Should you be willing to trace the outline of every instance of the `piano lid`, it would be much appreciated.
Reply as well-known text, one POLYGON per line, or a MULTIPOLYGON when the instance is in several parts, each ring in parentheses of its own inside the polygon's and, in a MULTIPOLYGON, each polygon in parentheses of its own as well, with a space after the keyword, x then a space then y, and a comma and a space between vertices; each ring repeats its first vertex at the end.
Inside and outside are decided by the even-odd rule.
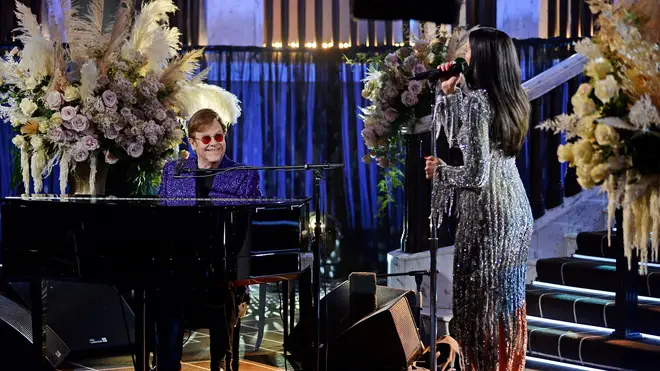
POLYGON ((259 198, 170 198, 148 197, 99 197, 84 195, 65 195, 43 194, 32 194, 34 195, 13 196, 0 199, 0 203, 27 204, 36 202, 84 205, 114 205, 128 207, 141 207, 145 206, 154 207, 225 207, 240 208, 244 207, 248 208, 271 207, 299 207, 311 202, 311 197, 284 199, 263 197, 259 198))

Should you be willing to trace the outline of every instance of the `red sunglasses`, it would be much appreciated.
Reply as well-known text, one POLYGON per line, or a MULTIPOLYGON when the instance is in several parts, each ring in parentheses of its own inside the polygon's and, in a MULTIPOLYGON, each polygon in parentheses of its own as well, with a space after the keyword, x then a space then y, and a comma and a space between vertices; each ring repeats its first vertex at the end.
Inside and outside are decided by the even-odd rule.
POLYGON ((213 137, 208 135, 206 135, 195 139, 200 139, 203 144, 205 144, 205 145, 210 143, 212 138, 217 142, 219 143, 223 141, 225 136, 223 135, 225 134, 215 134, 213 137))

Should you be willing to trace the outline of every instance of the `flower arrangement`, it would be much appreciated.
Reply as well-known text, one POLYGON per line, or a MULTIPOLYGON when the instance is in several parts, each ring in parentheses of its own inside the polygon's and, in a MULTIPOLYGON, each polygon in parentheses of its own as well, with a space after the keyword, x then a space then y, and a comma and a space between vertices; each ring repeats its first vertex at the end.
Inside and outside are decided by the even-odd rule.
POLYGON ((359 62, 369 64, 367 76, 364 80, 362 97, 372 102, 369 106, 361 109, 360 117, 365 125, 361 133, 363 139, 370 152, 362 158, 363 163, 370 164, 374 161, 385 170, 384 178, 379 184, 379 214, 383 212, 389 203, 394 201, 392 191, 402 185, 402 173, 398 166, 404 159, 401 129, 405 127, 412 127, 424 117, 430 115, 433 96, 430 85, 427 80, 419 81, 410 79, 416 74, 435 68, 442 63, 464 55, 468 32, 463 28, 456 28, 451 35, 439 27, 430 32, 423 32, 421 37, 410 44, 399 48, 390 53, 367 58, 359 54, 355 61, 348 59, 349 63, 359 62))
POLYGON ((17 39, 23 44, 22 50, 15 48, 0 61, 0 118, 8 119, 17 133, 12 142, 20 149, 21 176, 26 193, 30 193, 30 178, 34 184, 34 193, 40 193, 43 188, 43 178, 50 174, 54 165, 59 164, 60 189, 64 194, 70 173, 75 175, 76 169, 88 168, 89 193, 95 194, 96 174, 102 168, 124 164, 130 169, 128 181, 134 185, 134 192, 156 185, 164 162, 177 156, 177 150, 185 135, 183 121, 201 107, 214 108, 228 124, 234 124, 241 112, 236 97, 220 88, 202 83, 209 69, 197 73, 203 50, 194 50, 180 54, 179 31, 167 23, 168 16, 177 10, 171 0, 154 0, 143 4, 141 12, 133 17, 133 0, 123 0, 117 10, 114 22, 103 28, 103 0, 92 0, 87 16, 79 16, 76 6, 65 8, 59 25, 51 9, 49 24, 38 24, 37 19, 26 6, 16 1, 16 14, 19 26, 17 39))
MULTIPOLYGON (((660 105, 660 38, 660 3, 653 0, 623 1, 616 4, 597 0, 588 0, 592 13, 599 14, 597 32, 592 39, 585 38, 576 44, 576 51, 589 59, 584 72, 590 79, 588 83, 583 83, 571 100, 574 112, 570 115, 561 115, 544 123, 540 128, 566 133, 567 138, 576 140, 558 147, 558 159, 576 168, 579 183, 584 190, 599 186, 608 194, 608 226, 610 231, 616 208, 623 208, 623 228, 625 256, 630 260, 635 249, 642 263, 648 261, 649 236, 652 235, 652 260, 657 260, 660 241, 660 116, 658 112, 660 105)), ((640 269, 645 272, 647 267, 643 264, 640 269)))

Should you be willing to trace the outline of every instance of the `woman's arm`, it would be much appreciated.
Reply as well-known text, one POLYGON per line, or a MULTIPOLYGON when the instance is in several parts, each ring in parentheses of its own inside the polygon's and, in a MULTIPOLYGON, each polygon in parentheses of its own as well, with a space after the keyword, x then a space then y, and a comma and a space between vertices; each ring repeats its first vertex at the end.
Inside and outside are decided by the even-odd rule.
MULTIPOLYGON (((461 97, 461 92, 457 88, 457 94, 442 97, 442 103, 440 119, 444 120, 449 128, 452 120, 460 120, 467 131, 466 136, 470 142, 466 144, 460 144, 463 155, 464 165, 460 166, 439 166, 435 169, 439 176, 439 181, 448 185, 461 188, 481 188, 487 183, 489 175, 489 159, 490 153, 489 124, 491 115, 489 103, 485 92, 477 91, 472 94, 461 97)), ((451 132, 452 136, 458 134, 451 132)))

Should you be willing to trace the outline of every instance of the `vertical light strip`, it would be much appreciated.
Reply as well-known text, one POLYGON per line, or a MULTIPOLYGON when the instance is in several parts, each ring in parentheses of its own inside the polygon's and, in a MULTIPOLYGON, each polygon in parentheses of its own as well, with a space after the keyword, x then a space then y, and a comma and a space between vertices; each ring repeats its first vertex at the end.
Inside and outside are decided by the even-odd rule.
POLYGON ((289 0, 289 45, 298 47, 305 44, 301 40, 298 27, 299 17, 298 19, 299 5, 298 0, 289 0))
POLYGON ((267 46, 277 46, 282 47, 282 0, 273 0, 273 27, 272 42, 267 46))

